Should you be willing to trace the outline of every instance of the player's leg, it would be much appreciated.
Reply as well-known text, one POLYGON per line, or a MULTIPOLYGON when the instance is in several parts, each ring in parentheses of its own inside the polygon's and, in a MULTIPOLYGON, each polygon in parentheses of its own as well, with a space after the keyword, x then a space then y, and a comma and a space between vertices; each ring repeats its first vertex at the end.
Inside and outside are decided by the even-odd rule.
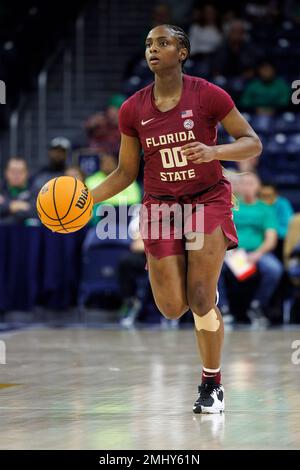
MULTIPOLYGON (((188 309, 186 294, 186 267, 184 241, 182 237, 176 237, 175 234, 174 218, 170 218, 170 212, 165 204, 158 203, 158 201, 149 195, 144 195, 143 204, 140 214, 140 230, 144 244, 151 287, 155 302, 159 310, 167 319, 176 320, 185 313, 188 309), (153 236, 153 227, 157 229, 156 224, 160 225, 159 226, 160 239, 153 236), (168 228, 167 237, 162 238, 163 232, 163 227, 168 228)), ((174 208, 174 201, 169 202, 174 208)), ((178 205, 172 210, 178 210, 178 205)))
POLYGON ((180 317, 189 309, 186 296, 186 264, 184 255, 176 255, 168 256, 158 259, 150 254, 147 255, 147 260, 150 282, 154 298, 159 311, 168 319, 176 319, 180 317))
POLYGON ((200 388, 200 396, 195 404, 194 412, 218 412, 224 409, 223 389, 220 385, 220 374, 221 356, 224 334, 223 322, 222 317, 218 308, 215 304, 215 297, 218 280, 227 247, 227 240, 220 226, 210 234, 204 234, 204 243, 201 249, 188 251, 187 288, 187 297, 189 306, 193 313, 195 322, 195 330, 199 349, 202 360, 203 366, 202 384, 200 388))

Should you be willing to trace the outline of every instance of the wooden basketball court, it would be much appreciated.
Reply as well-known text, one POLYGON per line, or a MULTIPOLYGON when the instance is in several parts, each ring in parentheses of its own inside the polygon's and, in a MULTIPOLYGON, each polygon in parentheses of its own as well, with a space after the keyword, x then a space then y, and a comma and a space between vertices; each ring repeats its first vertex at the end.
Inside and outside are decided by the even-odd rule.
POLYGON ((226 412, 222 415, 193 415, 192 410, 200 377, 200 368, 193 329, 175 330, 135 330, 75 328, 71 329, 31 329, 1 335, 0 339, 6 343, 6 365, 0 364, 0 404, 1 410, 0 449, 210 449, 300 449, 300 366, 292 363, 292 342, 300 339, 300 329, 257 331, 242 330, 226 332, 223 368, 223 383, 225 387, 226 412))

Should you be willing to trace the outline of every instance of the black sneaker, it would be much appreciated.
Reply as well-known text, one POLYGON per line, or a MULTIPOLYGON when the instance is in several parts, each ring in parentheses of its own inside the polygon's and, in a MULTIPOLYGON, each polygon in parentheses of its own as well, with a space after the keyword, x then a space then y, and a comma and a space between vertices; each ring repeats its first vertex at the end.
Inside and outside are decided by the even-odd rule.
POLYGON ((193 408, 193 412, 197 414, 202 413, 218 413, 223 412, 225 408, 224 395, 224 389, 222 384, 216 385, 218 384, 213 384, 208 382, 198 386, 198 390, 199 396, 195 403, 193 408))

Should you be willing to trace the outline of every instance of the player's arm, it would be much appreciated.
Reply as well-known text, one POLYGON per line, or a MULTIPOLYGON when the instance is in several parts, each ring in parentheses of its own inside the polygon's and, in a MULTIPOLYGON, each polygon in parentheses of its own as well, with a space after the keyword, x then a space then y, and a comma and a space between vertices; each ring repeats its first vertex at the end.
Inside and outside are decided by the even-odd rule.
POLYGON ((121 143, 119 153, 119 160, 118 167, 101 183, 90 192, 94 200, 94 203, 102 202, 119 193, 131 184, 137 177, 139 169, 140 159, 140 143, 138 138, 125 135, 126 134, 121 133, 121 143))
POLYGON ((262 144, 258 136, 250 125, 237 109, 235 106, 221 122, 226 131, 235 139, 234 143, 212 146, 208 146, 199 142, 194 142, 187 144, 182 147, 182 152, 187 158, 195 163, 205 163, 213 160, 230 161, 239 161, 259 156, 262 151, 262 144))
POLYGON ((251 126, 241 114, 235 106, 226 116, 221 123, 229 135, 236 139, 232 144, 217 145, 216 148, 217 153, 216 160, 224 160, 239 161, 259 156, 262 151, 262 144, 259 138, 251 126))

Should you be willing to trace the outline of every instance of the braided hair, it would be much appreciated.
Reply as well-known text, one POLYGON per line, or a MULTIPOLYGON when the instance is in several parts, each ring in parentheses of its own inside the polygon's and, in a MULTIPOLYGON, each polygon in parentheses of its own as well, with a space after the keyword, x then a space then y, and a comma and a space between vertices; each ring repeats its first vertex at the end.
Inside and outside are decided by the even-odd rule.
POLYGON ((189 57, 190 56, 191 48, 190 41, 188 36, 183 29, 177 26, 168 24, 164 24, 163 26, 167 28, 177 39, 180 46, 186 48, 188 52, 187 57, 182 62, 182 68, 189 57))

